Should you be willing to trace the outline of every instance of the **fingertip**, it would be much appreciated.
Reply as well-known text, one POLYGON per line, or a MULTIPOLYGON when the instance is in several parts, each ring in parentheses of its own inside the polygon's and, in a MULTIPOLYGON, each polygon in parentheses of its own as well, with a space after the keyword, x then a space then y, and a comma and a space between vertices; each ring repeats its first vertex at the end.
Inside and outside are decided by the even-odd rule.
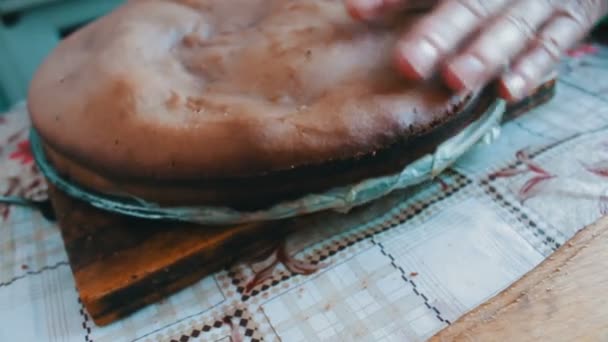
POLYGON ((487 81, 488 68, 486 66, 480 59, 472 55, 464 55, 456 58, 447 64, 444 68, 442 75, 447 86, 455 91, 472 91, 484 86, 483 82, 487 81))
POLYGON ((402 75, 408 79, 413 80, 423 80, 425 77, 411 62, 409 58, 403 52, 401 48, 397 48, 395 52, 395 56, 394 57, 396 66, 398 70, 402 75))
POLYGON ((379 0, 346 0, 345 5, 348 13, 352 17, 358 20, 368 20, 374 18, 377 10, 381 6, 382 2, 379 0))
POLYGON ((443 78, 446 85, 452 90, 458 92, 469 90, 467 86, 458 73, 454 69, 451 65, 447 65, 444 69, 442 73, 443 78))
POLYGON ((359 20, 363 20, 364 18, 363 14, 360 10, 356 5, 356 1, 348 0, 345 3, 346 9, 349 15, 353 18, 359 20))
POLYGON ((432 44, 428 40, 417 38, 418 39, 403 40, 397 44, 397 47, 395 55, 396 63, 399 71, 407 78, 415 80, 421 80, 429 78, 434 74, 436 66, 440 58, 440 51, 432 44))
POLYGON ((508 102, 512 102, 522 100, 527 94, 530 88, 527 81, 523 76, 516 73, 507 73, 501 77, 498 83, 498 88, 499 96, 508 102))
POLYGON ((500 98, 508 102, 514 102, 519 100, 515 98, 514 98, 511 93, 508 87, 502 78, 498 83, 497 89, 499 98, 500 98))

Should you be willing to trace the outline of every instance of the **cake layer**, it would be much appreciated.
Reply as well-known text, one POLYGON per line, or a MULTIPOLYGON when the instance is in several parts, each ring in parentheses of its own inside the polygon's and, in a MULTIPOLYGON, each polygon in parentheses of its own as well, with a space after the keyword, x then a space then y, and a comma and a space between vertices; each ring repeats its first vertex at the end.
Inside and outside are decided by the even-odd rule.
POLYGON ((46 144, 45 151, 48 159, 63 177, 87 188, 110 195, 122 197, 136 197, 165 206, 194 206, 198 205, 225 206, 243 210, 263 209, 283 201, 294 199, 312 193, 324 192, 334 187, 349 185, 368 178, 382 176, 399 172, 407 165, 425 155, 433 153, 438 145, 458 133, 471 122, 484 114, 494 100, 491 92, 487 92, 476 99, 471 99, 466 106, 457 109, 459 113, 448 117, 424 132, 369 155, 347 160, 337 161, 274 172, 260 176, 191 181, 167 181, 125 180, 109 178, 70 159, 46 144))
MULTIPOLYGON (((68 37, 58 46, 41 67, 32 82, 28 103, 34 125, 49 147, 67 160, 104 178, 122 182, 159 182, 163 192, 167 187, 162 182, 184 182, 178 191, 188 198, 187 189, 192 182, 224 180, 212 184, 228 193, 240 184, 233 179, 259 177, 272 180, 260 183, 260 187, 275 185, 274 178, 292 174, 289 169, 325 169, 325 165, 341 165, 349 173, 361 172, 351 169, 378 152, 397 146, 404 155, 417 154, 424 146, 408 142, 447 121, 458 112, 469 95, 453 95, 437 82, 411 83, 401 78, 394 68, 392 59, 395 40, 421 14, 413 13, 371 24, 358 22, 350 18, 341 0, 134 0, 68 37)), ((337 175, 326 179, 314 179, 309 182, 333 182, 337 175)), ((217 198, 214 190, 203 198, 217 198)))

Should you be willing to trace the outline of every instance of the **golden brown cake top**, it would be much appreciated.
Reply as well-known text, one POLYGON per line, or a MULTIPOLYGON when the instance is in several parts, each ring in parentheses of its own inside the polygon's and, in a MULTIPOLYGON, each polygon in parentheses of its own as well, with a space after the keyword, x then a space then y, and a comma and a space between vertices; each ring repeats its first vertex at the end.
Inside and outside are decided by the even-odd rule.
POLYGON ((34 124, 46 142, 57 150, 95 170, 115 176, 161 179, 187 179, 250 176, 368 154, 414 135, 447 118, 461 99, 435 83, 421 84, 410 83, 400 77, 393 65, 393 46, 399 34, 410 25, 414 16, 372 24, 359 23, 350 18, 340 0, 134 0, 68 37, 53 52, 39 70, 32 83, 29 96, 29 107, 34 124))

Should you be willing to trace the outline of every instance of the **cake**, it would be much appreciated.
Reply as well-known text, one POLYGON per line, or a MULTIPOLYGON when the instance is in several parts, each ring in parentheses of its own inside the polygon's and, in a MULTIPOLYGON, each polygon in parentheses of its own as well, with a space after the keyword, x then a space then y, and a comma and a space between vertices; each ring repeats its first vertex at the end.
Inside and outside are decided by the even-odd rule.
MULTIPOLYGON (((431 152, 490 109, 496 99, 491 89, 454 95, 436 80, 414 83, 401 78, 394 65, 393 51, 396 40, 423 12, 403 13, 368 24, 350 18, 342 0, 130 0, 115 11, 65 38, 44 62, 32 82, 27 104, 36 133, 31 142, 38 164, 53 167, 49 177, 50 196, 83 306, 96 324, 108 324, 189 285, 239 259, 252 257, 283 241, 291 231, 306 229, 333 216, 342 220, 359 220, 370 217, 378 209, 381 213, 399 197, 387 196, 371 205, 369 212, 363 206, 346 215, 326 211, 307 216, 299 215, 278 221, 260 220, 210 230, 211 222, 168 220, 109 210, 68 192, 50 177, 56 172, 66 181, 108 200, 141 198, 154 208, 178 211, 189 208, 228 207, 245 216, 300 197, 396 173, 431 152)), ((515 106, 518 111, 537 105, 537 98, 515 106)))
POLYGON ((136 197, 163 206, 204 205, 253 210, 373 177, 393 173, 431 151, 481 115, 493 98, 481 93, 454 94, 437 81, 411 82, 400 76, 393 63, 395 40, 422 14, 404 13, 369 24, 351 19, 341 0, 133 0, 64 39, 40 67, 31 83, 28 105, 34 127, 42 139, 47 159, 63 177, 84 187, 106 195, 136 197))

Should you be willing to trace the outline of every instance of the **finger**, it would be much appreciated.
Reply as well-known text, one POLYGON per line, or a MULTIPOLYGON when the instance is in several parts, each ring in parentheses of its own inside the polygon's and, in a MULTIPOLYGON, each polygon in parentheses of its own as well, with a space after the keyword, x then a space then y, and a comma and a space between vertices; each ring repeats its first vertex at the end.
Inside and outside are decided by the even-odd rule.
POLYGON ((452 59, 448 64, 443 73, 447 85, 454 90, 460 91, 465 90, 475 90, 483 86, 494 77, 516 56, 522 52, 536 35, 538 29, 550 18, 554 11, 554 6, 551 1, 536 1, 522 0, 516 2, 500 17, 486 29, 482 33, 476 40, 460 54, 452 59))
POLYGON ((564 52, 572 47, 585 36, 591 25, 582 25, 580 21, 569 15, 557 15, 546 24, 541 31, 537 39, 534 41, 529 50, 520 56, 507 74, 502 76, 499 85, 500 95, 508 101, 516 101, 521 99, 527 95, 539 85, 545 75, 547 75, 559 62, 564 52))
POLYGON ((395 11, 411 10, 418 9, 428 9, 435 5, 440 0, 346 0, 346 7, 351 16, 357 19, 364 20, 370 20, 395 11))
POLYGON ((560 13, 561 15, 570 17, 584 27, 590 28, 600 19, 605 15, 608 10, 608 1, 604 0, 569 0, 571 1, 561 0, 560 13))
POLYGON ((346 0, 346 6, 350 14, 355 18, 363 20, 369 20, 375 18, 379 16, 387 11, 394 10, 400 6, 404 6, 409 0, 346 0))
POLYGON ((449 55, 490 18, 495 16, 513 0, 450 0, 443 3, 417 25, 398 43, 396 55, 397 65, 405 76, 414 79, 424 79, 430 77, 434 72, 440 61, 449 55))

